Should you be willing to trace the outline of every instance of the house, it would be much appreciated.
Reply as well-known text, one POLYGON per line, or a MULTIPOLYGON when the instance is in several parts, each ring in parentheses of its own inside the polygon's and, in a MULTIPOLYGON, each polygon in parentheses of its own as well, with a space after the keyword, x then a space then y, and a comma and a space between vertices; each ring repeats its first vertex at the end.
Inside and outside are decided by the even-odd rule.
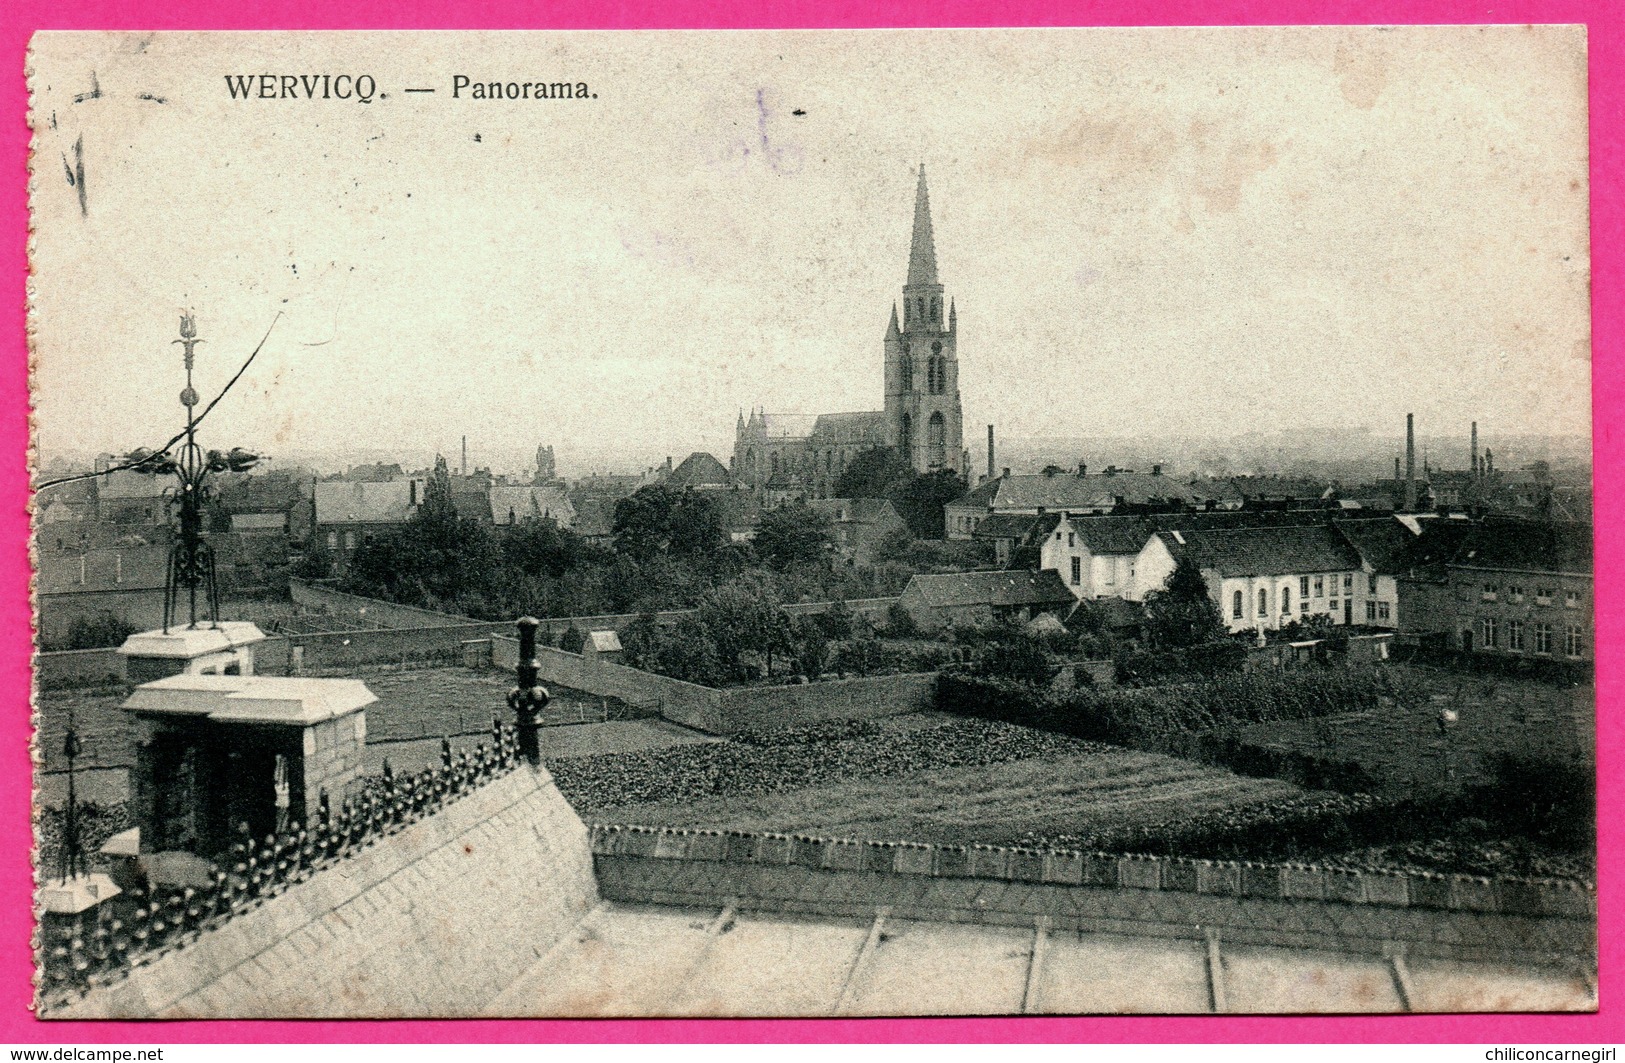
MULTIPOLYGON (((169 502, 176 484, 175 476, 166 474, 146 473, 128 469, 103 472, 96 479, 96 494, 99 520, 126 525, 158 525, 167 523, 169 502)), ((98 459, 99 466, 109 459, 98 459)))
POLYGON ((974 541, 991 543, 994 551, 995 562, 1000 568, 1037 567, 1036 547, 1043 542, 1061 516, 1058 512, 1042 515, 1012 514, 995 514, 978 521, 970 537, 974 541))
POLYGON ((704 452, 695 452, 660 478, 659 482, 665 486, 678 490, 726 490, 734 486, 735 481, 725 466, 711 454, 704 452))
POLYGON ((218 506, 229 517, 230 529, 235 534, 258 536, 281 535, 301 542, 310 532, 312 520, 309 486, 284 473, 271 473, 263 475, 230 477, 218 487, 218 506))
POLYGON ((979 521, 997 514, 1037 514, 1061 512, 1083 515, 1104 515, 1129 509, 1147 512, 1241 508, 1242 497, 1227 480, 1188 479, 1164 475, 1159 464, 1148 474, 1113 468, 1091 475, 1083 465, 1075 474, 1053 468, 1041 474, 1012 476, 1008 474, 989 480, 944 507, 947 539, 970 540, 979 521))
POLYGON ((535 520, 551 519, 562 528, 571 528, 575 519, 575 509, 562 485, 554 483, 523 485, 492 484, 488 491, 487 514, 490 522, 498 526, 510 526, 535 520))
POLYGON ((1189 558, 1199 566, 1229 631, 1273 630, 1312 616, 1325 616, 1334 624, 1350 625, 1363 615, 1367 584, 1358 551, 1330 525, 1274 526, 1208 530, 1168 529, 1150 537, 1135 562, 1140 587, 1147 592, 1165 586, 1179 559, 1189 558))
POLYGON ((1144 595, 1137 581, 1137 559, 1155 530, 1154 521, 1134 516, 1081 516, 1069 513, 1060 516, 1042 540, 1039 553, 1038 567, 1056 571, 1073 594, 1079 599, 1116 598, 1138 602, 1144 595))
POLYGON ((1333 525, 1360 556, 1366 594, 1361 595, 1363 616, 1355 618, 1367 626, 1397 631, 1399 627, 1399 577, 1410 569, 1412 553, 1420 534, 1419 526, 1414 519, 1408 522, 1392 517, 1371 519, 1339 520, 1333 525))
POLYGON ((1407 604, 1401 632, 1464 653, 1591 663, 1595 658, 1592 529, 1591 524, 1491 516, 1480 523, 1453 522, 1452 535, 1434 533, 1430 549, 1401 584, 1401 597, 1407 604))
POLYGON ((829 522, 831 539, 839 556, 864 564, 871 563, 882 543, 899 532, 907 532, 907 526, 889 499, 816 499, 809 502, 809 508, 829 522))
POLYGON ((922 631, 936 631, 948 625, 979 626, 1001 621, 1025 622, 1043 613, 1066 614, 1074 605, 1076 600, 1054 571, 986 571, 912 576, 898 602, 922 631))
POLYGON ((37 558, 36 590, 40 644, 45 647, 61 646, 67 639, 75 623, 110 616, 139 631, 156 628, 162 625, 169 547, 163 545, 145 544, 125 547, 92 548, 82 552, 40 553, 37 558))
POLYGON ((323 481, 314 484, 315 538, 331 555, 336 572, 346 568, 357 549, 378 535, 396 530, 418 511, 424 495, 425 479, 417 477, 407 479, 383 481, 323 481))

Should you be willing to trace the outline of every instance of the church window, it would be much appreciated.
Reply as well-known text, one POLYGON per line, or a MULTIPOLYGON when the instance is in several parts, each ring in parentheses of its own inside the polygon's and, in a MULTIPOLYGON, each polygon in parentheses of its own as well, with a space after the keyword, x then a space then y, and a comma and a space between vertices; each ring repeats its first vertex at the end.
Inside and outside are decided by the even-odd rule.
POLYGON ((932 468, 939 468, 945 464, 946 423, 941 411, 932 414, 928 422, 928 435, 929 463, 932 468))
POLYGON ((770 467, 772 475, 777 475, 779 468, 779 457, 777 452, 773 452, 770 456, 770 467))
POLYGON ((1269 613, 1269 603, 1267 590, 1261 588, 1258 592, 1258 615, 1261 617, 1267 617, 1269 613))
POLYGON ((912 422, 909 414, 904 413, 901 418, 899 427, 898 444, 900 451, 911 465, 913 461, 912 452, 912 422))
POLYGON ((940 306, 940 299, 933 298, 931 304, 931 320, 934 324, 940 322, 941 313, 940 306))
POLYGON ((919 317, 924 320, 926 316, 926 300, 922 297, 917 300, 918 312, 919 317))
POLYGON ((1233 618, 1239 619, 1243 617, 1243 594, 1241 590, 1236 590, 1233 595, 1233 605, 1232 614, 1233 618))
POLYGON ((909 392, 913 390, 912 369, 912 359, 908 354, 904 354, 900 363, 900 391, 909 392))
POLYGON ((946 389, 946 362, 941 353, 942 344, 938 342, 932 345, 933 352, 928 361, 928 389, 931 394, 943 394, 946 389))

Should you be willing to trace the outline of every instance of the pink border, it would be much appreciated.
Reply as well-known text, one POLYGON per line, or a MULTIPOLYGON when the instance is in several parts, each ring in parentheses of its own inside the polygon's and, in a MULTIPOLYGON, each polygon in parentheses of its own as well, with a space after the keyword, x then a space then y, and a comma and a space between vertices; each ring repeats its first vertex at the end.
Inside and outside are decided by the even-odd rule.
POLYGON ((1592 236, 1594 292, 1594 386, 1597 493, 1600 801, 1606 809, 1622 798, 1622 784, 1614 772, 1625 726, 1609 711, 1620 703, 1621 674, 1611 653, 1622 633, 1620 553, 1625 544, 1620 471, 1625 445, 1609 412, 1625 399, 1625 353, 1620 304, 1625 198, 1618 173, 1625 164, 1625 9, 1606 0, 1503 0, 1492 5, 1461 0, 1105 0, 1071 4, 1053 0, 952 0, 932 6, 853 0, 768 4, 746 0, 627 0, 597 8, 487 0, 451 11, 427 0, 273 1, 249 8, 216 0, 171 0, 164 4, 11 0, 0 19, 0 153, 7 177, 0 181, 0 262, 11 296, 0 302, 0 388, 7 414, 0 424, 0 590, 10 621, 0 628, 0 685, 14 705, 0 751, 0 900, 0 965, 0 1041, 29 1043, 158 1042, 846 1041, 1351 1042, 1625 1042, 1618 992, 1625 924, 1614 904, 1625 861, 1621 822, 1605 815, 1600 823, 1601 1011, 1594 1016, 1427 1016, 1380 1018, 1138 1018, 939 1020, 318 1022, 40 1023, 30 1013, 28 925, 16 915, 29 909, 29 784, 27 701, 29 637, 25 448, 27 444, 23 282, 26 275, 26 89, 21 75, 29 36, 35 29, 692 28, 1423 23, 1584 23, 1589 26, 1592 135, 1592 236))

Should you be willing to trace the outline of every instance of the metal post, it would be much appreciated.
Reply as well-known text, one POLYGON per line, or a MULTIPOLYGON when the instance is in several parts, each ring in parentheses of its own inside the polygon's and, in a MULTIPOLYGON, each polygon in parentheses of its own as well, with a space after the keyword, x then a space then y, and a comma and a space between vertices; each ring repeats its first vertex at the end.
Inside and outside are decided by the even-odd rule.
POLYGON ((537 683, 539 668, 536 659, 536 640, 539 621, 526 615, 515 622, 519 635, 519 646, 516 670, 517 686, 508 696, 508 704, 515 713, 518 748, 521 755, 532 765, 540 765, 539 734, 539 716, 550 700, 549 692, 537 683))

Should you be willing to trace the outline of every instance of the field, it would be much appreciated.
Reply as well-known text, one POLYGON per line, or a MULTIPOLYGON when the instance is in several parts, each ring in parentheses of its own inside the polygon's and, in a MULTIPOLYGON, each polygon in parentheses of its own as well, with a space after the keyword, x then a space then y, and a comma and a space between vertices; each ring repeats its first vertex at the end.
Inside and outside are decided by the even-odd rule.
POLYGON ((1375 792, 1396 796, 1451 792, 1490 781, 1497 757, 1510 755, 1559 764, 1586 765, 1595 764, 1594 687, 1563 687, 1534 681, 1473 676, 1421 667, 1394 666, 1401 687, 1425 691, 1421 696, 1389 701, 1373 712, 1316 719, 1256 724, 1236 729, 1235 735, 1248 745, 1360 765, 1376 783, 1375 792), (1443 711, 1455 712, 1455 721, 1446 721, 1443 711))
POLYGON ((1207 812, 1270 804, 1306 795, 1306 791, 1279 780, 1250 778, 1161 755, 1126 750, 1005 724, 922 714, 669 750, 637 757, 565 759, 550 763, 561 788, 586 819, 608 822, 964 844, 1042 844, 1045 838, 1104 839, 1127 828, 1171 823, 1207 812), (641 793, 657 799, 617 800, 641 793))

